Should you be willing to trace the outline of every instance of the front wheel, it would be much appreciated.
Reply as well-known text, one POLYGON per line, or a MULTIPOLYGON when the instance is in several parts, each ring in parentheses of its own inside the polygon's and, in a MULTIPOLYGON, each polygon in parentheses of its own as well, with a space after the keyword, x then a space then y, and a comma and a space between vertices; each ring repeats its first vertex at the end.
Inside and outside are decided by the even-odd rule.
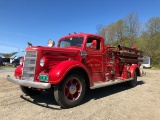
POLYGON ((54 93, 55 99, 58 104, 64 108, 69 108, 77 106, 81 102, 84 97, 86 88, 85 80, 83 76, 78 73, 73 73, 75 74, 71 74, 66 77, 60 84, 56 85, 54 89, 54 93))
POLYGON ((27 95, 32 96, 33 95, 37 95, 41 93, 43 91, 35 90, 35 89, 22 86, 20 86, 21 91, 27 95))
POLYGON ((135 87, 137 84, 137 75, 136 70, 134 74, 134 79, 130 81, 128 81, 128 85, 131 87, 135 87))

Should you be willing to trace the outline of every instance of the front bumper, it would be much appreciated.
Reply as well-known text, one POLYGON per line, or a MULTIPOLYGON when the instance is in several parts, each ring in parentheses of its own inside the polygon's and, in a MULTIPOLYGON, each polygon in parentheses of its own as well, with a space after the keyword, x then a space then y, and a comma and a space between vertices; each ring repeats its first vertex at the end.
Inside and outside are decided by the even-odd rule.
POLYGON ((47 83, 35 82, 23 80, 12 78, 8 75, 7 78, 7 80, 13 83, 23 86, 35 88, 45 89, 49 89, 51 86, 51 84, 49 83, 47 83))

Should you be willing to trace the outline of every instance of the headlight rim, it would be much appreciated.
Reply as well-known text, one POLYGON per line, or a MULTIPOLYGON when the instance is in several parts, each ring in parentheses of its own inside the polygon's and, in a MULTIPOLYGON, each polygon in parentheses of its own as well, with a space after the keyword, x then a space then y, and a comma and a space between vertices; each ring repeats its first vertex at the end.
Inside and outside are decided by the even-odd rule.
POLYGON ((45 59, 43 58, 41 59, 40 60, 40 66, 43 67, 45 66, 45 59))

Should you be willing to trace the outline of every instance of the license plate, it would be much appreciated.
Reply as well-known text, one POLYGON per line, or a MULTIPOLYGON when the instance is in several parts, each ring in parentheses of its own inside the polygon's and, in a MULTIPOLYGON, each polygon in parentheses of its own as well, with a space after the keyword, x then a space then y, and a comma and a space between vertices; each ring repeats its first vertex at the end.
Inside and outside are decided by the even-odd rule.
POLYGON ((47 82, 48 82, 48 75, 42 74, 40 74, 40 81, 47 82))

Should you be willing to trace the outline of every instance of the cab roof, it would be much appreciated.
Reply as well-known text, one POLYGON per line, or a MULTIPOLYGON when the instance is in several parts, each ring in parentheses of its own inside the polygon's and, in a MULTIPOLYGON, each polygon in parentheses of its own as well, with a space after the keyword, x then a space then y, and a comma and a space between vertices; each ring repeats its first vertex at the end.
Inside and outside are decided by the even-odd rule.
POLYGON ((76 33, 70 34, 70 33, 66 36, 64 36, 60 39, 64 38, 73 37, 86 37, 91 36, 96 37, 103 38, 103 37, 97 34, 83 33, 76 33))

